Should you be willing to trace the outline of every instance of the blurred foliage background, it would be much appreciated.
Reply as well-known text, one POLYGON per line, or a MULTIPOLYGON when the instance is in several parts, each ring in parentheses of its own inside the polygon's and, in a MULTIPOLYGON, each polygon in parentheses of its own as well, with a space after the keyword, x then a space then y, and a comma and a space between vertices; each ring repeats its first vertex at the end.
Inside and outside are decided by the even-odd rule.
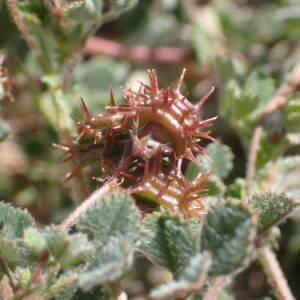
MULTIPOLYGON (((244 180, 248 149, 252 134, 264 106, 283 86, 291 89, 288 105, 272 114, 267 121, 258 159, 258 169, 281 156, 300 154, 300 100, 298 92, 300 88, 300 5, 298 0, 202 0, 79 1, 44 1, 38 0, 6 1, 0 2, 0 110, 0 199, 28 209, 41 224, 61 221, 71 210, 74 205, 82 200, 89 191, 82 188, 76 180, 64 183, 64 176, 73 164, 58 164, 62 157, 60 152, 51 145, 77 132, 74 120, 82 118, 78 101, 82 96, 93 113, 101 113, 109 100, 109 87, 113 89, 116 100, 121 101, 120 85, 130 86, 134 89, 138 88, 138 81, 147 81, 147 69, 156 68, 162 86, 174 85, 182 69, 188 68, 183 90, 189 91, 190 101, 196 101, 215 85, 216 91, 203 109, 203 118, 216 115, 220 116, 212 129, 212 135, 230 147, 234 155, 233 168, 226 180, 228 196, 239 198, 244 191, 244 180)), ((300 216, 298 212, 281 227, 281 237, 277 248, 280 262, 296 298, 300 298, 300 216)), ((268 285, 259 264, 254 262, 239 275, 234 287, 235 299, 263 299, 267 295, 272 298, 268 285)), ((143 268, 142 274, 131 274, 131 299, 138 299, 139 294, 167 276, 163 271, 150 266, 143 268), (138 276, 146 277, 147 287, 137 280, 138 276)), ((289 183, 298 194, 300 186, 300 161, 284 171, 294 173, 289 183)), ((282 181, 270 178, 266 185, 275 190, 280 189, 282 181)), ((281 166, 270 165, 276 174, 283 172, 281 166)), ((96 187, 96 182, 90 182, 90 190, 96 187)), ((258 189, 262 181, 257 180, 258 189)))

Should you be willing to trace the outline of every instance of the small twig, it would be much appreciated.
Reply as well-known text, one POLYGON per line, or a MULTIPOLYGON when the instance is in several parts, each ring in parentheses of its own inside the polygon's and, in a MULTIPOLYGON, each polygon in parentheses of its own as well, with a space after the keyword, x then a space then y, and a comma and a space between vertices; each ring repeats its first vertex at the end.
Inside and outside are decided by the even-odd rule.
POLYGON ((17 27, 18 28, 29 47, 34 51, 41 62, 43 65, 43 56, 41 51, 36 42, 33 38, 30 33, 27 29, 25 24, 22 19, 18 6, 17 1, 15 0, 7 0, 7 6, 14 21, 17 27))
POLYGON ((34 284, 40 281, 44 268, 48 260, 50 254, 48 249, 46 248, 42 253, 40 258, 36 266, 33 271, 32 282, 32 284, 34 284))
POLYGON ((228 284, 230 280, 229 276, 219 276, 215 278, 214 278, 206 293, 205 292, 204 300, 213 300, 217 299, 223 287, 228 284))
MULTIPOLYGON (((262 134, 263 125, 266 117, 272 113, 278 108, 283 107, 288 102, 287 96, 291 91, 291 87, 286 86, 280 89, 279 89, 275 96, 268 102, 261 112, 261 117, 258 125, 255 129, 253 135, 249 152, 246 176, 246 191, 248 198, 252 192, 253 180, 256 169, 257 154, 262 134)), ((278 262, 275 255, 269 247, 270 246, 266 244, 258 249, 258 254, 264 270, 267 275, 269 281, 276 294, 280 300, 295 300, 288 286, 285 278, 278 262)))
POLYGON ((290 290, 287 284, 287 282, 283 274, 279 264, 276 258, 276 257, 268 245, 264 246, 258 250, 260 255, 260 260, 263 266, 263 268, 266 274, 268 279, 274 290, 279 300, 295 300, 295 299, 290 290))
POLYGON ((97 54, 101 54, 119 58, 127 58, 136 61, 156 61, 160 63, 173 64, 181 62, 186 60, 191 54, 189 50, 176 47, 160 47, 152 49, 146 46, 141 45, 133 46, 129 46, 125 45, 109 40, 97 37, 90 37, 87 41, 84 48, 85 53, 94 55, 97 54))
POLYGON ((86 199, 72 212, 70 216, 65 219, 59 226, 60 230, 64 231, 68 231, 68 230, 71 226, 75 224, 79 217, 85 212, 92 206, 95 205, 98 200, 110 191, 111 191, 112 187, 116 184, 117 180, 115 177, 104 184, 103 186, 96 190, 86 199))
POLYGON ((266 117, 272 113, 278 108, 282 107, 286 105, 288 100, 287 95, 291 92, 292 88, 285 86, 278 90, 275 96, 270 100, 268 102, 265 106, 261 111, 261 116, 257 126, 254 130, 250 146, 248 157, 246 176, 246 194, 248 199, 251 194, 253 183, 254 175, 255 177, 256 167, 257 155, 262 134, 263 130, 263 124, 266 117))

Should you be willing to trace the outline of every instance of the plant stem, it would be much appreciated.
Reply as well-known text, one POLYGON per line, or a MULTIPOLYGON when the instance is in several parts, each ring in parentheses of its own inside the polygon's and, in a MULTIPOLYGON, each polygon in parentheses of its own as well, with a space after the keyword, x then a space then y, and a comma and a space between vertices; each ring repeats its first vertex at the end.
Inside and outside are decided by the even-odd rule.
POLYGON ((90 37, 87 41, 84 48, 84 52, 88 54, 96 55, 101 54, 108 55, 113 57, 122 58, 128 58, 135 61, 157 61, 155 62, 170 64, 179 63, 185 60, 190 56, 191 52, 188 50, 175 47, 160 47, 152 49, 147 46, 142 45, 130 46, 124 45, 107 39, 96 37, 90 37))
MULTIPOLYGON (((257 126, 254 131, 249 152, 246 176, 246 193, 248 197, 251 195, 253 184, 253 180, 255 175, 256 167, 257 154, 262 134, 263 126, 265 118, 272 113, 277 109, 286 105, 288 100, 287 96, 291 91, 291 87, 285 86, 278 90, 275 96, 271 99, 268 102, 262 110, 260 119, 257 126)), ((275 255, 271 249, 266 243, 265 245, 258 249, 258 255, 264 270, 271 285, 275 293, 280 300, 295 300, 288 286, 285 278, 278 262, 275 255)))
POLYGON ((253 181, 256 170, 256 166, 257 154, 262 134, 262 129, 263 129, 262 125, 260 125, 255 128, 253 136, 251 142, 250 150, 249 151, 246 176, 246 193, 247 197, 249 197, 251 193, 252 189, 253 181))
POLYGON ((223 287, 228 284, 230 280, 229 277, 230 276, 219 276, 215 278, 214 278, 206 293, 205 292, 204 300, 216 300, 219 295, 223 287))
POLYGON ((25 24, 22 19, 19 9, 18 5, 17 0, 7 0, 6 3, 12 17, 18 29, 22 35, 26 42, 29 47, 30 48, 34 51, 43 66, 44 63, 43 56, 41 51, 35 40, 33 38, 29 31, 27 29, 25 24))
POLYGON ((290 290, 287 284, 287 282, 281 269, 276 257, 273 252, 269 247, 268 245, 265 245, 258 250, 261 262, 268 279, 273 288, 275 293, 277 296, 279 300, 295 300, 295 299, 290 290))
POLYGON ((262 134, 263 130, 263 125, 266 117, 272 113, 277 109, 286 105, 288 100, 287 95, 291 92, 291 88, 288 86, 282 86, 277 92, 274 97, 271 98, 261 111, 261 115, 252 137, 248 158, 246 176, 246 194, 248 198, 251 195, 256 168, 257 155, 262 134))
POLYGON ((111 191, 113 186, 116 184, 117 180, 116 178, 112 178, 102 186, 96 190, 86 199, 72 212, 70 216, 65 219, 59 226, 60 230, 64 231, 68 231, 69 228, 73 225, 74 225, 81 215, 85 212, 91 207, 106 194, 111 191))
POLYGON ((13 290, 9 282, 9 280, 7 276, 3 276, 1 280, 0 281, 0 299, 11 300, 13 299, 14 295, 13 290))

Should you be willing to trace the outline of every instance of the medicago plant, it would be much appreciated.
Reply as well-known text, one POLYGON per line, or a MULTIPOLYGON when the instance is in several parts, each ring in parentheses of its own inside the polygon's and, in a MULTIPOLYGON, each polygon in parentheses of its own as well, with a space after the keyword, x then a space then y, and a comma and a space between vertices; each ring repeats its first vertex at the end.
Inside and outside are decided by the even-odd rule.
POLYGON ((290 11, 295 11, 291 0, 283 12, 278 3, 265 9, 263 5, 242 7, 225 1, 208 1, 205 5, 191 1, 48 0, 7 0, 0 3, 0 95, 1 105, 0 136, 0 195, 2 200, 0 206, 0 299, 53 300, 91 299, 106 300, 145 299, 208 300, 261 299, 266 296, 283 300, 295 299, 289 287, 298 292, 291 279, 288 284, 274 253, 279 247, 281 230, 291 261, 297 261, 297 236, 293 224, 299 224, 299 216, 294 212, 299 205, 300 138, 299 67, 291 69, 292 61, 280 68, 285 30, 293 28, 289 34, 293 38, 290 44, 290 54, 298 39, 293 34, 300 25, 291 17, 284 21, 290 11), (125 44, 114 42, 95 35, 101 34, 119 37, 125 44), (157 28, 162 32, 168 46, 163 44, 157 28), (270 23, 270 40, 266 40, 266 29, 270 23), (280 224, 291 215, 286 228, 280 224), (173 47, 180 37, 182 48, 173 47))

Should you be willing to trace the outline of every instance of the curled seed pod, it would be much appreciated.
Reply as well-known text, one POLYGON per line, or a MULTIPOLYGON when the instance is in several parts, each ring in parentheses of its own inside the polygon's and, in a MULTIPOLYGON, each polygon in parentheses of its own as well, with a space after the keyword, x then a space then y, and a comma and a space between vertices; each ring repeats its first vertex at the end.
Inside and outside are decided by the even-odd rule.
POLYGON ((112 93, 110 103, 104 114, 94 116, 89 111, 82 98, 81 105, 85 121, 77 123, 79 135, 75 140, 69 141, 68 145, 55 145, 69 155, 67 159, 74 159, 76 163, 75 167, 67 174, 67 180, 78 174, 83 166, 96 161, 101 167, 103 178, 97 178, 100 182, 112 176, 122 179, 123 185, 134 193, 150 198, 174 212, 180 212, 199 217, 204 210, 205 206, 200 200, 207 185, 206 179, 209 175, 205 175, 194 181, 190 181, 181 174, 181 165, 184 158, 199 164, 195 154, 205 155, 204 150, 198 143, 201 138, 212 139, 207 132, 202 132, 203 128, 210 127, 216 117, 205 120, 199 119, 199 110, 211 94, 213 89, 195 104, 190 103, 186 95, 181 94, 180 90, 186 70, 184 68, 174 89, 169 88, 163 89, 159 88, 156 72, 149 69, 150 86, 142 83, 138 93, 130 89, 122 90, 125 101, 117 106, 112 93))
POLYGON ((156 173, 152 171, 140 182, 131 189, 131 193, 136 194, 144 198, 149 199, 161 205, 171 212, 176 214, 181 213, 197 218, 201 218, 206 212, 206 205, 202 198, 206 196, 207 188, 210 184, 210 183, 207 179, 213 172, 200 176, 194 180, 191 181, 182 175, 178 176, 174 171, 169 174, 165 174, 161 172, 156 173))

